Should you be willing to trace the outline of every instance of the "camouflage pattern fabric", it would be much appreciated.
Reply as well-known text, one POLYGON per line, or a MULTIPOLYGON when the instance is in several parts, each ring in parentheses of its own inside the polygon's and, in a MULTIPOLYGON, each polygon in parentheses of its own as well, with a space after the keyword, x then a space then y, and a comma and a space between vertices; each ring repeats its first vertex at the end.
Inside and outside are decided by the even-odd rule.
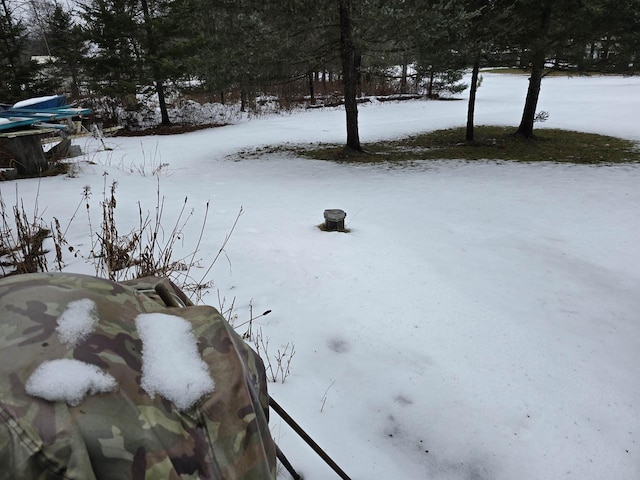
POLYGON ((266 480, 275 478, 276 452, 268 426, 268 401, 264 368, 260 359, 242 340, 214 308, 205 306, 188 306, 184 308, 167 308, 154 286, 160 284, 178 297, 185 297, 175 286, 159 279, 147 278, 124 285, 88 276, 56 273, 43 273, 0 278, 0 479, 180 479, 266 480), (138 314, 155 312, 180 316, 191 323, 202 359, 206 362, 216 385, 213 393, 204 397, 191 410, 179 411, 174 404, 158 395, 152 400, 141 387, 141 343, 134 323, 138 314), (34 370, 45 360, 74 359, 97 366, 118 380, 115 391, 87 396, 77 407, 33 397, 25 393, 25 384, 34 370), (56 335, 57 320, 69 302, 90 298, 97 307, 99 320, 91 334, 75 347, 66 347, 56 335))

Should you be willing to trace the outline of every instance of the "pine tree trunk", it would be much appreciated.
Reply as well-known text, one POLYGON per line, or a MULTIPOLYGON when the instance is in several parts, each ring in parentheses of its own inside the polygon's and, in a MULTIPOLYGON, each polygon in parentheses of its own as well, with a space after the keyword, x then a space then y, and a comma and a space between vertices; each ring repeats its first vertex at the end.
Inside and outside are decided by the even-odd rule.
POLYGON ((546 57, 546 45, 549 33, 552 7, 552 0, 544 0, 542 7, 538 40, 534 45, 532 55, 531 74, 521 122, 515 133, 529 139, 534 138, 533 129, 537 105, 543 76, 546 57))
POLYGON ((427 95, 429 98, 433 98, 433 88, 435 76, 433 72, 433 70, 430 74, 429 79, 427 90, 427 95))
POLYGON ((315 101, 314 80, 314 77, 313 72, 309 72, 308 75, 308 82, 310 98, 310 102, 313 106, 316 102, 315 101))
MULTIPOLYGON (((363 94, 362 91, 362 83, 363 85, 362 78, 361 70, 362 60, 362 54, 358 51, 354 51, 354 70, 356 78, 356 96, 360 98, 363 94)), ((368 83, 368 78, 367 81, 368 83)))
POLYGON ((157 51, 156 46, 150 13, 148 6, 147 0, 142 0, 141 4, 143 12, 147 37, 148 49, 148 54, 150 58, 151 68, 157 95, 158 95, 159 105, 161 116, 161 125, 167 126, 171 124, 168 114, 164 92, 163 81, 160 77, 157 61, 157 51))
POLYGON ((241 112, 245 112, 247 108, 247 98, 248 96, 247 91, 245 87, 241 87, 240 93, 241 101, 241 112))
POLYGON ((474 141, 474 119, 476 96, 479 72, 479 57, 476 57, 473 65, 471 82, 468 106, 466 133, 466 141, 470 143, 474 141))
POLYGON ((402 70, 400 82, 400 93, 404 94, 407 93, 407 83, 408 67, 406 59, 405 55, 404 57, 403 55, 402 70))
POLYGON ((545 56, 544 52, 535 52, 532 63, 531 72, 525 104, 521 121, 516 133, 526 138, 534 138, 533 129, 535 116, 541 85, 544 68, 545 56))
POLYGON ((72 79, 70 89, 71 87, 71 96, 74 100, 75 99, 79 98, 80 94, 79 84, 78 79, 78 73, 75 67, 71 70, 71 77, 72 79))
POLYGON ((346 147, 355 151, 362 151, 359 138, 358 124, 357 93, 357 81, 356 54, 353 39, 352 10, 352 0, 339 0, 340 27, 341 35, 341 51, 342 69, 344 89, 344 97, 346 116, 347 140, 346 147))
POLYGON ((156 91, 158 96, 159 102, 159 106, 161 114, 161 125, 166 126, 171 125, 166 104, 163 82, 160 80, 156 80, 155 85, 156 83, 156 91))

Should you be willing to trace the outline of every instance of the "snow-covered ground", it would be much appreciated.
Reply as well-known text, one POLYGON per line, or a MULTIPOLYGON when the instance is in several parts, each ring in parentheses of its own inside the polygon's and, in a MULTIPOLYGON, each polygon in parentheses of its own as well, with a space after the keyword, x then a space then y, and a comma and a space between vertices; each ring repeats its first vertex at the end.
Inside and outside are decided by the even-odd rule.
MULTIPOLYGON (((211 271, 216 286, 203 301, 218 306, 218 296, 236 300, 238 323, 248 319, 250 300, 255 314, 271 308, 272 313, 257 321, 273 355, 282 344, 295 343, 292 372, 284 384, 270 384, 270 392, 353 479, 601 480, 640 479, 640 165, 591 166, 448 161, 414 162, 407 166, 342 164, 302 159, 278 152, 257 158, 235 154, 266 145, 345 141, 344 110, 324 109, 260 118, 230 126, 176 136, 107 139, 111 152, 92 139, 80 144, 86 152, 76 176, 0 183, 5 202, 11 203, 17 189, 29 212, 36 197, 44 218, 58 217, 64 229, 80 201, 83 186, 91 186, 95 229, 104 182, 118 181, 116 216, 123 232, 138 225, 138 200, 147 211, 155 208, 158 185, 165 202, 165 221, 170 227, 186 196, 195 211, 184 235, 184 253, 196 244, 207 200, 212 205, 201 253, 205 264, 215 256, 242 205, 244 212, 222 258, 211 271), (323 233, 317 228, 327 207, 346 210, 349 233, 323 233), (158 177, 150 172, 162 164, 158 177)), ((603 133, 640 141, 640 78, 592 77, 544 79, 538 110, 549 111, 549 120, 540 126, 603 133)), ((466 101, 413 101, 360 105, 360 130, 363 143, 464 124, 466 101)), ((518 124, 528 83, 525 76, 485 74, 478 96, 476 124, 518 124)), ((329 468, 274 414, 272 435, 307 480, 336 478, 329 468)), ((87 252, 87 225, 82 208, 67 233, 67 241, 87 252)), ((68 259, 67 271, 94 273, 93 268, 81 259, 68 259)))

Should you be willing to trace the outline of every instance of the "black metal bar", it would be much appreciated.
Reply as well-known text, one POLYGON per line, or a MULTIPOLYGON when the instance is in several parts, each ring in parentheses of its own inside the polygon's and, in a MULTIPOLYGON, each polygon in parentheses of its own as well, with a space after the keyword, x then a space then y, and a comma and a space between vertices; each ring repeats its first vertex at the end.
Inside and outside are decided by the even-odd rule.
POLYGON ((298 474, 293 467, 281 450, 277 444, 276 447, 277 458, 291 475, 294 480, 303 480, 303 477, 298 474))
POLYGON ((343 480, 351 480, 349 476, 323 451, 320 447, 288 414, 272 397, 269 397, 269 403, 272 409, 304 440, 343 480))

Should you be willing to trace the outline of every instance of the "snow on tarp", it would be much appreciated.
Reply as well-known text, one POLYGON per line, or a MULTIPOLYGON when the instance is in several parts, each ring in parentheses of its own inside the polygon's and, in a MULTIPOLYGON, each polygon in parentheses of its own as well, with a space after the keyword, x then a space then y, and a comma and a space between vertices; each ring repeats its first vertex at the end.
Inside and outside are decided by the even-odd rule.
MULTIPOLYGON (((207 365, 200 357, 197 347, 197 342, 189 322, 179 317, 158 313, 153 314, 141 314, 136 320, 136 325, 143 343, 143 366, 142 387, 152 398, 156 393, 173 402, 182 410, 188 409, 204 395, 213 391, 214 383, 209 374, 207 365)), ((111 390, 115 385, 115 380, 109 376, 112 382, 105 382, 104 376, 96 366, 86 364, 81 366, 76 362, 60 361, 44 362, 31 377, 27 386, 27 393, 49 400, 63 400, 72 405, 77 405, 87 393, 96 393, 111 390)), ((63 343, 73 346, 83 340, 92 330, 97 319, 95 303, 88 299, 71 302, 59 318, 57 331, 60 339, 63 343)))
POLYGON ((67 104, 65 95, 53 95, 49 96, 36 97, 20 101, 14 104, 12 108, 16 109, 23 108, 53 108, 63 106, 67 104))
POLYGON ((197 347, 197 341, 192 331, 191 323, 180 317, 159 313, 139 315, 136 319, 136 325, 143 344, 142 357, 143 361, 141 386, 152 398, 156 393, 175 403, 181 411, 188 409, 204 395, 213 391, 214 383, 210 376, 207 364, 202 360, 197 347))
POLYGON ((68 304, 66 309, 57 319, 58 326, 56 330, 61 342, 69 346, 75 346, 87 337, 91 332, 95 324, 98 320, 97 313, 97 308, 94 302, 89 299, 80 299, 82 300, 73 301, 68 304))
MULTIPOLYGON (((58 359, 43 362, 28 379, 25 389, 28 394, 51 401, 63 401, 72 406, 78 405, 87 395, 112 391, 117 385, 116 380, 97 366, 73 359, 58 359)), ((60 342, 70 347, 74 347, 86 338, 93 330, 95 324, 98 320, 97 313, 97 307, 91 299, 80 299, 69 303, 64 311, 57 319, 57 326, 56 330, 60 342)))
POLYGON ((116 381, 113 377, 96 366, 74 359, 59 359, 43 362, 30 377, 25 386, 26 392, 30 395, 42 398, 46 400, 65 402, 72 406, 79 405, 88 393, 90 395, 112 391, 116 388, 116 381))
MULTIPOLYGON (((195 337, 190 323, 181 317, 159 313, 140 314, 136 319, 136 327, 143 343, 142 358, 142 387, 152 398, 157 394, 175 403, 179 409, 186 410, 193 406, 202 396, 213 391, 214 383, 209 374, 208 367, 199 354, 195 337)), ((110 391, 117 385, 115 379, 102 371, 96 366, 75 360, 61 359, 43 362, 30 377, 26 387, 28 394, 52 401, 64 401, 71 405, 78 405, 86 395, 110 391)), ((61 342, 73 348, 88 337, 98 320, 96 303, 89 299, 81 299, 69 303, 64 311, 58 318, 56 331, 61 342)))

